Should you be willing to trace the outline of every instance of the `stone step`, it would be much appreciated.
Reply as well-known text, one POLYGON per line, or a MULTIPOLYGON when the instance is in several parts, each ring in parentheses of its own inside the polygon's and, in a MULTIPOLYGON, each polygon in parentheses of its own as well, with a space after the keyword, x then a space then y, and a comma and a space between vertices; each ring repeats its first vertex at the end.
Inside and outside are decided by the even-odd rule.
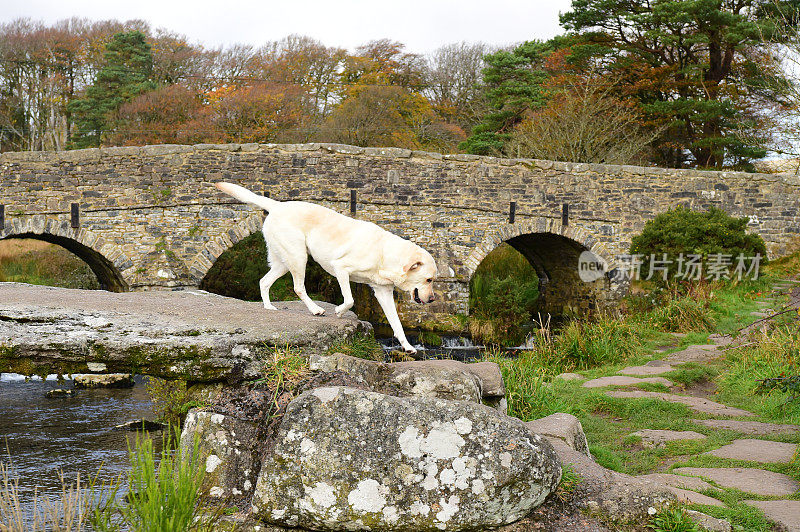
POLYGON ((617 373, 625 375, 643 376, 658 375, 676 370, 675 368, 668 364, 656 366, 647 364, 644 365, 628 367, 624 368, 617 373))
POLYGON ((709 335, 708 340, 712 342, 716 346, 720 347, 729 345, 733 342, 733 338, 729 335, 723 335, 716 333, 709 335))
POLYGON ((738 439, 727 445, 705 453, 716 457, 729 459, 767 463, 787 463, 791 462, 798 448, 797 444, 754 439, 738 439))
POLYGON ((579 374, 570 372, 566 372, 555 376, 554 379, 568 380, 584 380, 587 378, 579 374))
POLYGON ((697 492, 673 487, 668 487, 669 490, 674 493, 678 500, 688 504, 695 504, 715 506, 725 506, 723 502, 709 496, 707 496, 697 492))
POLYGON ((656 384, 662 384, 666 386, 672 386, 673 382, 661 377, 649 377, 641 378, 626 376, 607 376, 590 380, 583 383, 581 387, 590 388, 595 388, 609 386, 628 386, 637 385, 645 383, 656 384))
POLYGON ((674 441, 695 440, 700 440, 708 438, 704 435, 693 431, 681 431, 663 430, 646 429, 631 433, 631 436, 637 436, 641 438, 643 446, 648 447, 662 447, 668 442, 674 441))
POLYGON ((791 434, 800 432, 800 425, 782 424, 777 424, 753 421, 734 420, 700 419, 695 419, 691 422, 698 424, 717 429, 730 430, 748 434, 762 435, 781 434, 791 434))
POLYGON ((764 311, 758 311, 750 312, 750 316, 756 317, 759 318, 763 318, 771 316, 771 315, 775 313, 770 310, 772 309, 764 309, 764 311))
POLYGON ((788 532, 800 532, 800 501, 792 500, 775 500, 767 501, 745 500, 745 504, 758 508, 763 511, 767 519, 781 526, 788 532))
POLYGON ((788 496, 794 494, 800 487, 800 483, 786 475, 760 469, 748 468, 712 468, 690 467, 681 467, 673 470, 673 473, 690 475, 707 478, 723 487, 738 489, 744 492, 767 496, 788 496))
POLYGON ((682 350, 671 353, 663 358, 664 361, 673 363, 678 362, 704 362, 715 358, 721 355, 715 344, 693 344, 682 350))
POLYGON ((686 490, 693 490, 697 491, 707 489, 714 489, 713 485, 697 477, 688 476, 665 473, 650 473, 652 474, 640 475, 635 477, 644 480, 650 480, 664 485, 670 487, 678 488, 686 490))
POLYGON ((712 415, 737 417, 742 416, 754 416, 755 414, 744 410, 727 406, 707 399, 660 392, 636 391, 623 391, 615 390, 604 393, 610 397, 631 399, 644 398, 650 398, 659 399, 670 402, 684 404, 694 411, 712 415))

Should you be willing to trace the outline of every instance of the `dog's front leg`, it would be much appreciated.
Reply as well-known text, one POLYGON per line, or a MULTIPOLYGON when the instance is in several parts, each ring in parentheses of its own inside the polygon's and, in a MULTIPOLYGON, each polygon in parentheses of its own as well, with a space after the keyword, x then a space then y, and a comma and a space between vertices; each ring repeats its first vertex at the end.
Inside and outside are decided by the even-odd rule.
POLYGON ((393 287, 382 285, 372 285, 376 298, 385 314, 393 331, 395 337, 400 341, 401 345, 406 352, 412 354, 418 352, 407 340, 397 312, 393 296, 393 287))
POLYGON ((340 287, 343 296, 344 302, 335 308, 336 316, 341 317, 348 310, 352 308, 354 304, 350 283, 350 279, 349 272, 338 266, 334 260, 333 266, 335 275, 340 287))

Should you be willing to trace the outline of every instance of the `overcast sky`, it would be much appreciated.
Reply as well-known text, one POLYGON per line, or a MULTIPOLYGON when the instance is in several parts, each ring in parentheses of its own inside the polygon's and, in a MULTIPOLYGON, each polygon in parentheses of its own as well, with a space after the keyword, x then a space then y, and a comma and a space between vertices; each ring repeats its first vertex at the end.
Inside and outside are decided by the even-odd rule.
POLYGON ((145 19, 155 28, 163 27, 187 36, 190 41, 213 47, 239 42, 257 45, 295 33, 311 36, 330 46, 335 45, 351 49, 372 39, 388 38, 405 43, 409 51, 420 53, 428 52, 444 44, 462 41, 481 41, 494 45, 504 45, 536 38, 545 39, 560 33, 558 14, 569 9, 570 0, 282 0, 124 0, 0 0, 0 21, 5 22, 24 17, 50 22, 75 16, 93 19, 145 19))

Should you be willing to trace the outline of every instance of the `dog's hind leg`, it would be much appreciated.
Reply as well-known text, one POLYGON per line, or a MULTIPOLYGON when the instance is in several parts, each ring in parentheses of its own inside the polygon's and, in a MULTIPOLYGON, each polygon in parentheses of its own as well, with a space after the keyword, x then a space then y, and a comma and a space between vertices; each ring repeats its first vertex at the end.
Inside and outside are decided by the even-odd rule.
POLYGON ((344 302, 335 308, 336 315, 340 317, 347 311, 353 307, 354 303, 350 282, 350 277, 347 271, 338 267, 337 267, 335 260, 333 265, 335 276, 339 284, 343 296, 344 302))
POLYGON ((418 352, 407 340, 397 312, 393 295, 393 286, 371 285, 375 295, 391 327, 395 337, 400 341, 401 345, 406 352, 410 354, 418 352))
POLYGON ((307 307, 312 314, 317 315, 323 315, 325 311, 322 307, 316 304, 307 294, 304 283, 305 269, 305 260, 303 260, 302 267, 292 265, 288 268, 292 275, 294 284, 294 290, 296 294, 307 307))
POLYGON ((271 304, 269 292, 271 287, 275 281, 289 271, 287 267, 283 262, 271 255, 270 256, 270 268, 266 275, 260 279, 259 284, 261 294, 265 309, 272 310, 277 310, 275 306, 271 304))

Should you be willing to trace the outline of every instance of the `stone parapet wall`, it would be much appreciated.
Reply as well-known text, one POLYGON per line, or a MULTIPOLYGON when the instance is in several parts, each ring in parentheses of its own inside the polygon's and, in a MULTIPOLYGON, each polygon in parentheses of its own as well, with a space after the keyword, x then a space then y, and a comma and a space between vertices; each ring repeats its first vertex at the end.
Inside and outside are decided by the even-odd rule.
POLYGON ((771 257, 791 251, 800 237, 800 178, 793 176, 601 165, 430 153, 391 148, 365 148, 327 144, 274 145, 268 144, 170 145, 89 149, 64 152, 21 152, 0 154, 0 205, 4 205, 5 223, 0 238, 23 233, 41 234, 57 228, 61 238, 71 239, 109 259, 129 288, 196 286, 219 255, 232 244, 259 228, 264 214, 248 206, 235 203, 212 186, 222 180, 235 182, 276 199, 314 201, 349 215, 351 191, 356 191, 356 217, 374 222, 429 249, 439 262, 447 310, 465 312, 464 287, 479 263, 499 242, 530 233, 543 232, 561 235, 613 263, 614 256, 627 251, 631 239, 655 214, 680 205, 700 209, 715 205, 736 216, 749 216, 752 229, 765 237, 771 257), (70 227, 70 204, 80 205, 80 229, 70 227), (569 204, 569 224, 562 225, 562 204, 569 204), (516 203, 514 224, 509 223, 510 202, 516 203))

